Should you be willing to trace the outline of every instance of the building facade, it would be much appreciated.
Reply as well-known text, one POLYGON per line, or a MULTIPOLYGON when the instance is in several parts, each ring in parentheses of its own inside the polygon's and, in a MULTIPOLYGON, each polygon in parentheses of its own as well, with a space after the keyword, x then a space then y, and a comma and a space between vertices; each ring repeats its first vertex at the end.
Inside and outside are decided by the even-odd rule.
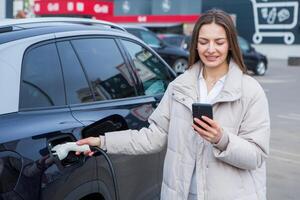
POLYGON ((13 1, 9 0, 0 0, 0 20, 6 18, 12 18, 13 16, 12 12, 13 10, 13 1))
MULTIPOLYGON (((189 30, 184 33, 190 33, 193 25, 202 13, 213 8, 219 8, 224 10, 232 15, 239 33, 242 36, 251 43, 259 50, 271 57, 278 58, 286 58, 290 56, 296 56, 300 50, 300 45, 299 6, 300 0, 25 0, 28 1, 34 1, 34 12, 39 16, 71 16, 86 17, 111 21, 118 23, 139 23, 164 26, 166 27, 172 24, 181 24, 189 30), (274 51, 277 47, 281 51, 274 51)), ((5 9, 6 13, 11 13, 8 8, 7 4, 13 0, 2 0, 0 3, 0 9, 5 9)), ((4 12, 1 11, 0 19, 4 12)))
POLYGON ((300 20, 299 11, 299 0, 225 0, 211 0, 209 1, 203 1, 203 10, 214 8, 220 8, 236 16, 236 24, 239 34, 245 38, 255 46, 260 51, 266 54, 271 58, 275 58, 286 59, 290 57, 300 57, 299 53, 300 49, 300 28, 299 24, 300 20))

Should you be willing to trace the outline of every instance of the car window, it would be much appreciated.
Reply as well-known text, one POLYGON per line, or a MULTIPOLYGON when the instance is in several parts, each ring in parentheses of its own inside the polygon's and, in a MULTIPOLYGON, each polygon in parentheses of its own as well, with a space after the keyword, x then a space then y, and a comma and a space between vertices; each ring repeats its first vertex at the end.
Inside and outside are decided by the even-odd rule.
POLYGON ((133 62, 136 71, 139 77, 143 84, 144 90, 146 95, 152 95, 164 93, 168 85, 172 79, 167 68, 163 62, 151 52, 140 45, 130 41, 122 40, 123 44, 127 50, 133 62))
POLYGON ((65 97, 63 81, 61 68, 57 51, 55 44, 51 43, 34 48, 28 50, 25 54, 24 60, 22 68, 21 88, 20 95, 20 108, 28 108, 45 107, 58 106, 65 105, 65 97))
POLYGON ((243 52, 248 52, 250 49, 250 45, 249 44, 244 38, 238 37, 238 42, 240 47, 243 52))
POLYGON ((178 36, 170 36, 168 37, 168 36, 163 39, 168 43, 168 44, 176 46, 181 47, 182 41, 184 39, 178 36))
POLYGON ((161 45, 161 41, 152 33, 151 32, 142 30, 140 34, 143 41, 149 45, 153 47, 160 47, 161 45))
POLYGON ((66 41, 62 42, 58 42, 57 45, 59 53, 63 71, 66 88, 67 102, 70 104, 84 103, 94 101, 93 96, 82 68, 78 59, 69 41, 66 41))
POLYGON ((114 40, 107 38, 90 38, 86 39, 77 39, 71 41, 82 65, 87 74, 89 80, 97 101, 104 100, 124 98, 136 96, 136 91, 134 87, 134 83, 131 77, 127 67, 121 54, 114 40))
POLYGON ((135 29, 127 28, 125 29, 131 34, 141 39, 142 39, 140 33, 141 32, 135 29))
POLYGON ((135 29, 129 28, 125 29, 130 33, 134 35, 139 38, 152 47, 159 47, 161 46, 161 42, 152 32, 148 31, 135 29))

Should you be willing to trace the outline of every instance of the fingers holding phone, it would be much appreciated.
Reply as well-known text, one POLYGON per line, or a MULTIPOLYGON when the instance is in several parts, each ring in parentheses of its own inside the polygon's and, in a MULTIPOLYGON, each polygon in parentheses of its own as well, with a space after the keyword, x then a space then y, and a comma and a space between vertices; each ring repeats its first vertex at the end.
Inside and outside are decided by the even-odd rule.
POLYGON ((222 136, 222 132, 220 127, 218 123, 217 122, 213 120, 213 116, 212 105, 210 104, 194 103, 192 106, 194 122, 192 126, 193 126, 194 130, 203 138, 208 141, 212 143, 218 143, 220 140, 222 136))

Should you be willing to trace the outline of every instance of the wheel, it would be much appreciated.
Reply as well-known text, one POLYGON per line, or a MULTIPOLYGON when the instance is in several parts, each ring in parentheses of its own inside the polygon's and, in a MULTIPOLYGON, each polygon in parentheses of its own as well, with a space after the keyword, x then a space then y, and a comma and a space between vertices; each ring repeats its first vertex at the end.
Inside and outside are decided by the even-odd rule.
POLYGON ((261 76, 265 74, 267 68, 265 63, 262 61, 258 62, 258 63, 254 71, 255 74, 261 76))
POLYGON ((179 74, 183 73, 187 68, 188 66, 188 62, 187 60, 183 58, 180 58, 176 60, 173 65, 173 68, 176 73, 179 74))

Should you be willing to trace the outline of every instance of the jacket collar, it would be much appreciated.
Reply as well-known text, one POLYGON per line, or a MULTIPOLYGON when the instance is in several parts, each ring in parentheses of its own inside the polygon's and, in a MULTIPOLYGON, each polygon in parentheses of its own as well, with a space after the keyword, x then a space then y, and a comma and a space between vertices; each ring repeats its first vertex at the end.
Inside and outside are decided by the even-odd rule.
MULTIPOLYGON (((234 101, 241 98, 242 92, 241 87, 242 89, 242 80, 243 72, 239 68, 235 62, 232 59, 229 64, 229 70, 222 90, 220 93, 212 103, 213 104, 220 102, 234 101)), ((178 77, 173 84, 173 88, 178 91, 187 96, 191 97, 195 101, 193 102, 199 101, 199 94, 198 87, 201 68, 203 67, 199 61, 193 65, 183 74, 178 77)))

